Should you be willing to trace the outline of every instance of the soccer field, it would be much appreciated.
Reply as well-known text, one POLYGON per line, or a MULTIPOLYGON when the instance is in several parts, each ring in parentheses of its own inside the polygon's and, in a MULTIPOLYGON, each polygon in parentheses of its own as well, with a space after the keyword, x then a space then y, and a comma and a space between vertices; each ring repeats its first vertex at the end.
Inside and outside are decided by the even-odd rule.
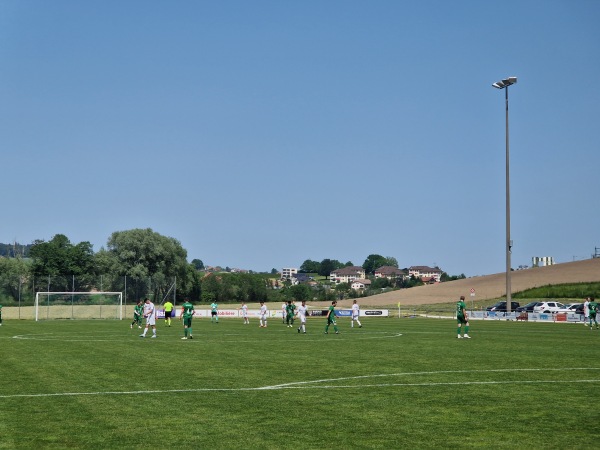
POLYGON ((471 340, 457 339, 455 321, 435 319, 364 318, 362 328, 350 329, 350 319, 338 319, 341 333, 324 335, 324 319, 310 319, 304 335, 272 318, 267 329, 259 328, 256 320, 244 326, 241 319, 223 319, 218 323, 195 319, 193 340, 180 340, 183 335, 179 320, 170 329, 160 320, 157 339, 138 337, 140 329, 129 329, 129 320, 65 321, 5 321, 0 330, 0 448, 320 448, 462 448, 467 447, 596 448, 596 394, 600 371, 596 350, 600 332, 577 324, 554 324, 483 321, 471 322, 471 340))

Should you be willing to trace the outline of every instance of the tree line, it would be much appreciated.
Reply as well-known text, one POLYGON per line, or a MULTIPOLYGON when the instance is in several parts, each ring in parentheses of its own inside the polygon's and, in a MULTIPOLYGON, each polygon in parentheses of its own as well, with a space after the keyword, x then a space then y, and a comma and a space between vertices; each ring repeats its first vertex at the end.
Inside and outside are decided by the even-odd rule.
MULTIPOLYGON (((305 284, 292 285, 291 280, 279 280, 275 268, 269 273, 217 273, 207 272, 202 261, 197 258, 187 263, 187 252, 176 239, 163 236, 147 228, 113 232, 104 247, 94 254, 92 243, 86 241, 74 244, 65 235, 57 234, 50 241, 37 240, 27 247, 27 253, 18 253, 11 257, 0 257, 0 300, 3 304, 31 302, 38 291, 63 292, 115 291, 125 292, 130 302, 149 295, 159 303, 168 296, 181 303, 185 297, 197 303, 225 302, 276 302, 291 299, 300 300, 328 300, 378 293, 387 288, 393 289, 411 287, 422 283, 418 279, 399 280, 375 279, 369 291, 363 292, 353 291, 347 282, 331 287, 326 283, 318 283, 312 287, 305 284)), ((300 267, 300 272, 320 275, 327 278, 332 271, 347 266, 353 266, 352 262, 342 263, 333 259, 325 259, 320 262, 306 260, 300 267)), ((399 267, 395 258, 372 254, 367 257, 362 266, 369 275, 377 268, 385 265, 399 267)))

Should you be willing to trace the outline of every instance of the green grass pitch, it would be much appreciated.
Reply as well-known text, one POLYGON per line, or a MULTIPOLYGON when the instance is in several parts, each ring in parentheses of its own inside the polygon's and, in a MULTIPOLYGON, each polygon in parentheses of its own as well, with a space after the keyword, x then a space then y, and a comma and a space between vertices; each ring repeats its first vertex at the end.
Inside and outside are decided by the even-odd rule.
POLYGON ((471 322, 471 340, 456 339, 456 321, 435 319, 364 318, 362 328, 351 329, 349 318, 337 320, 341 333, 324 335, 324 319, 309 319, 305 336, 272 318, 267 329, 259 328, 256 319, 246 326, 238 319, 221 319, 218 325, 207 319, 194 319, 194 340, 184 340, 179 320, 169 328, 159 321, 157 339, 139 338, 140 330, 129 328, 129 321, 5 321, 0 330, 0 448, 255 448, 266 449, 383 448, 598 448, 596 399, 600 368, 597 352, 600 332, 578 324, 545 324, 492 321, 471 322))

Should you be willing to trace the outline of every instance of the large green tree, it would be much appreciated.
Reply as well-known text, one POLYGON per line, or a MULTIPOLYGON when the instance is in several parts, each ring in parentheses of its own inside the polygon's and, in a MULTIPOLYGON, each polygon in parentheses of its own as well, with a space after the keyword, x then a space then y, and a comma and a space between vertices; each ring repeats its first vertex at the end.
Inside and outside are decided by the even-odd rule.
POLYGON ((198 270, 204 270, 205 268, 203 261, 199 259, 193 259, 191 262, 192 265, 198 270))
POLYGON ((325 259, 321 261, 318 273, 319 275, 328 277, 332 271, 345 267, 346 266, 337 260, 325 259))
POLYGON ((38 240, 34 242, 30 251, 30 255, 33 261, 32 266, 32 273, 37 279, 49 277, 50 290, 67 291, 74 289, 78 291, 88 290, 94 286, 95 276, 97 272, 95 262, 92 244, 86 241, 73 245, 65 235, 57 234, 49 241, 38 240))
POLYGON ((386 257, 376 254, 372 254, 367 257, 362 266, 367 274, 373 274, 376 269, 383 266, 388 266, 399 267, 396 259, 392 257, 386 257))
POLYGON ((176 239, 160 235, 149 228, 144 229, 135 229, 112 233, 107 243, 107 262, 112 268, 112 272, 141 282, 148 283, 147 292, 143 294, 153 295, 155 301, 161 301, 170 289, 176 277, 179 283, 185 284, 188 271, 187 252, 176 239))
POLYGON ((303 301, 308 301, 312 300, 312 290, 308 285, 304 284, 299 284, 291 286, 286 292, 288 300, 295 300, 300 302, 303 301))
POLYGON ((9 299, 18 299, 21 292, 27 288, 26 283, 29 277, 31 263, 22 258, 8 258, 0 257, 0 293, 6 293, 9 299))
POLYGON ((320 263, 316 261, 308 260, 307 258, 302 264, 299 269, 299 272, 304 273, 319 273, 320 269, 320 263))

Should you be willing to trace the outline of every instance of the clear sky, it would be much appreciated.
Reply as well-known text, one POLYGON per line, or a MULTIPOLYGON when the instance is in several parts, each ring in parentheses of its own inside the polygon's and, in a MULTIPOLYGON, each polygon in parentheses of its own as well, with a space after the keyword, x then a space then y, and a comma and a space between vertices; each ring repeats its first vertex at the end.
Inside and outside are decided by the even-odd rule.
POLYGON ((449 274, 482 275, 505 271, 505 94, 490 85, 510 75, 519 79, 509 90, 513 267, 531 264, 531 256, 551 256, 560 263, 589 257, 600 244, 600 81, 600 0, 445 1, 353 0, 86 1, 72 0, 0 0, 0 242, 29 243, 63 233, 74 243, 89 241, 99 251, 113 232, 145 227, 180 241, 191 259, 201 259, 204 263, 260 271, 300 266, 304 260, 335 259, 361 265, 370 253, 397 258, 400 266, 437 265, 449 274))

